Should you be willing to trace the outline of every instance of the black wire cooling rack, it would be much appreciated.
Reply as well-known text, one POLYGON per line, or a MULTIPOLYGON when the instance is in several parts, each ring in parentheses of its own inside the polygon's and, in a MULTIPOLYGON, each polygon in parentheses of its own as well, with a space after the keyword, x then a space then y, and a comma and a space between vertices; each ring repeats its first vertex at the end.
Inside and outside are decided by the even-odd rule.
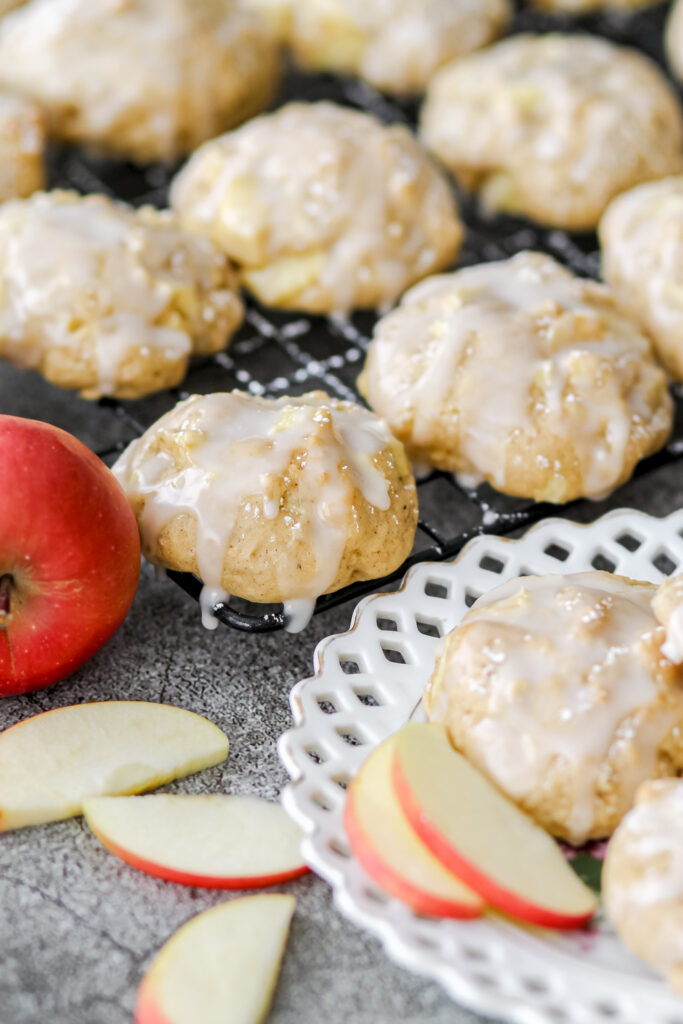
MULTIPOLYGON (((120 416, 131 432, 138 435, 179 400, 192 394, 240 388, 256 395, 274 397, 321 388, 343 399, 359 399, 355 386, 376 318, 363 313, 344 323, 324 318, 277 313, 250 303, 244 325, 227 352, 194 363, 182 387, 126 403, 103 398, 99 403, 103 416, 120 416)), ((414 562, 453 558, 470 538, 482 533, 505 535, 549 515, 581 516, 588 503, 577 501, 566 507, 548 506, 501 495, 485 485, 472 492, 461 487, 450 474, 436 472, 418 482, 420 517, 415 546, 409 558, 394 573, 380 579, 356 583, 319 599, 315 611, 322 611, 375 590, 388 589, 414 562)), ((542 229, 523 220, 507 217, 484 218, 471 198, 458 196, 468 231, 458 266, 505 258, 527 247, 547 252, 582 276, 597 276, 599 260, 595 235, 569 235, 563 231, 542 229)), ((78 150, 57 150, 50 157, 50 185, 103 193, 137 204, 149 203, 163 207, 174 169, 158 166, 143 168, 89 157, 78 150)), ((512 31, 588 31, 640 49, 664 66, 662 36, 668 3, 631 16, 608 15, 582 19, 552 18, 518 6, 512 31)), ((327 99, 372 112, 385 121, 416 125, 418 105, 390 100, 356 79, 327 75, 306 76, 291 70, 286 77, 276 105, 292 99, 327 99)), ((286 624, 281 606, 254 605, 235 599, 216 608, 217 617, 228 626, 252 632, 277 630, 286 624)), ((683 457, 683 389, 676 388, 677 424, 667 448, 638 466, 639 476, 683 457)), ((190 575, 170 571, 168 575, 197 600, 202 582, 190 575)), ((591 519, 603 511, 599 503, 590 503, 591 519)), ((112 448, 101 456, 114 455, 112 448)))

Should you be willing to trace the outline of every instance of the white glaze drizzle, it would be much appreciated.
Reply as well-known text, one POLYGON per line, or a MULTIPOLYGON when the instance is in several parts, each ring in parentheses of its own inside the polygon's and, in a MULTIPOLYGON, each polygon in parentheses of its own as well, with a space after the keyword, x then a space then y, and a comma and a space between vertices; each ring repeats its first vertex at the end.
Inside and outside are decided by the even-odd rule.
POLYGON ((449 260, 461 231, 447 182, 412 137, 400 126, 385 126, 367 114, 322 102, 313 104, 291 103, 274 113, 253 119, 246 125, 201 147, 174 181, 169 198, 174 209, 191 227, 210 233, 215 242, 248 273, 269 268, 281 259, 311 260, 300 293, 319 291, 332 297, 332 310, 344 315, 355 305, 358 290, 369 277, 379 280, 384 301, 391 304, 408 285, 449 260))
POLYGON ((197 239, 180 230, 172 214, 146 211, 139 212, 99 196, 78 197, 74 192, 37 193, 29 201, 5 203, 0 211, 0 261, 3 271, 3 290, 0 299, 0 353, 22 366, 37 367, 50 349, 82 348, 84 359, 94 350, 98 394, 113 393, 120 365, 133 348, 159 351, 169 362, 186 359, 192 349, 192 339, 186 330, 165 326, 162 321, 176 294, 192 289, 197 296, 205 285, 208 314, 238 300, 226 289, 209 290, 213 272, 224 261, 205 239, 197 239))
POLYGON ((463 686, 471 690, 474 703, 485 700, 484 713, 478 713, 468 733, 488 774, 516 800, 540 790, 557 757, 566 763, 571 800, 569 827, 573 842, 584 842, 594 823, 594 798, 601 767, 610 750, 621 744, 635 743, 635 756, 625 758, 620 785, 628 806, 637 786, 653 773, 658 745, 683 714, 683 708, 656 707, 658 691, 646 649, 658 627, 650 606, 655 588, 649 584, 632 584, 603 572, 516 578, 480 597, 463 622, 463 627, 479 624, 458 647, 453 662, 446 661, 443 687, 429 717, 443 718, 448 698, 448 673, 454 674, 455 695, 463 686), (637 709, 652 706, 653 711, 634 734, 622 724, 637 709))
POLYGON ((222 582, 225 553, 239 511, 246 508, 255 520, 274 521, 280 517, 280 481, 295 462, 312 483, 316 498, 303 509, 303 515, 286 523, 294 540, 306 522, 316 566, 315 575, 302 592, 297 592, 291 551, 279 551, 278 579, 291 632, 305 627, 316 599, 334 583, 346 543, 346 522, 353 481, 369 504, 380 511, 390 508, 389 484, 373 459, 393 441, 384 423, 359 406, 331 399, 319 392, 292 399, 268 400, 236 392, 192 397, 180 403, 124 452, 112 469, 132 500, 145 500, 138 522, 147 548, 154 551, 157 536, 171 519, 186 512, 197 520, 197 567, 205 586, 201 602, 203 623, 210 629, 216 624, 211 612, 214 602, 228 600, 222 582), (350 469, 350 477, 339 472, 342 465, 350 469))
POLYGON ((451 166, 505 183, 502 197, 510 188, 513 208, 518 190, 526 195, 525 205, 534 205, 534 188, 545 193, 538 198, 548 217, 585 217, 588 209, 594 224, 608 201, 618 192, 641 181, 675 172, 681 167, 682 120, 675 95, 661 73, 641 54, 595 36, 548 32, 542 35, 521 34, 446 65, 432 78, 422 116, 422 133, 427 143, 451 166))
MULTIPOLYGON (((539 431, 570 440, 580 463, 585 494, 596 499, 609 492, 623 471, 626 449, 632 434, 651 429, 647 387, 634 386, 626 396, 622 387, 636 364, 648 361, 652 378, 662 374, 651 359, 649 341, 615 310, 606 290, 576 278, 549 257, 537 253, 522 253, 510 260, 485 264, 428 279, 409 291, 398 309, 379 321, 370 355, 366 385, 369 403, 389 420, 401 437, 401 423, 411 423, 410 446, 430 448, 443 432, 443 422, 451 423, 459 438, 460 479, 469 487, 489 477, 495 486, 505 488, 508 443, 521 434, 535 436, 539 431)), ((669 406, 664 402, 654 421, 669 415, 669 406)))

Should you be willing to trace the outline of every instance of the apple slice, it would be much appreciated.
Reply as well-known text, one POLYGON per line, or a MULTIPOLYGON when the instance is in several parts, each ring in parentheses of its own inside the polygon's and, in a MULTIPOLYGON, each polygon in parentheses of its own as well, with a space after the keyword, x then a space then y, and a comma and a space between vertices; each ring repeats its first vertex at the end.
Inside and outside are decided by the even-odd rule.
POLYGON ((378 885, 410 906, 418 913, 444 917, 473 918, 483 913, 484 901, 445 869, 419 839, 406 819, 393 789, 392 772, 396 737, 390 737, 370 754, 348 789, 344 814, 344 821, 351 848, 362 866, 378 885))
POLYGON ((235 899, 197 915, 177 931, 158 953, 140 986, 135 1011, 135 1024, 258 1024, 267 1013, 275 986, 295 904, 294 897, 281 894, 261 894, 235 899))
POLYGON ((186 885, 230 889, 254 888, 277 884, 309 872, 300 852, 302 833, 279 805, 257 797, 224 795, 154 795, 145 797, 107 796, 88 798, 82 806, 88 825, 107 848, 132 866, 166 880, 186 885))
POLYGON ((451 746, 446 730, 441 724, 410 723, 395 735, 393 781, 399 801, 411 825, 425 844, 445 867, 497 909, 532 924, 555 928, 576 928, 585 923, 596 910, 596 899, 567 863, 554 840, 494 787, 451 746))
POLYGON ((228 754, 228 740, 219 728, 197 714, 169 705, 132 701, 111 701, 63 707, 28 718, 0 733, 0 831, 66 818, 81 813, 83 799, 89 796, 140 792, 223 761, 228 754))

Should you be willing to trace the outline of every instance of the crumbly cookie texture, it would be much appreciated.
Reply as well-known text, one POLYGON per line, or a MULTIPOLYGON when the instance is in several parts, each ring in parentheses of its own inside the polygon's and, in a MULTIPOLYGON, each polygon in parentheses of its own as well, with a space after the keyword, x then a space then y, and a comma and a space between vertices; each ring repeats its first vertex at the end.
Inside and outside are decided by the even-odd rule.
POLYGON ((17 197, 26 197, 44 186, 45 121, 40 109, 28 100, 0 92, 0 202, 17 197))
POLYGON ((648 340, 617 308, 605 287, 576 277, 545 254, 521 253, 510 260, 480 265, 426 280, 406 294, 400 306, 378 322, 359 387, 373 409, 385 418, 414 461, 456 473, 468 487, 485 481, 505 493, 561 504, 580 496, 600 498, 628 479, 638 460, 662 447, 672 425, 672 404, 663 370, 653 361, 648 340))
POLYGON ((683 721, 683 672, 660 654, 665 631, 657 623, 650 605, 657 587, 601 572, 514 578, 478 599, 458 627, 440 642, 435 670, 423 698, 429 719, 444 722, 457 749, 552 834, 577 844, 610 834, 632 804, 637 786, 646 779, 676 774, 683 765, 680 732, 683 721))
POLYGON ((421 118, 422 139, 445 161, 466 188, 479 192, 485 205, 495 210, 524 215, 539 222, 573 230, 593 229, 611 198, 639 183, 679 172, 683 167, 683 122, 679 100, 659 69, 642 54, 595 37, 552 34, 517 36, 447 65, 432 78, 421 118))
POLYGON ((673 378, 683 382, 683 175, 640 186, 616 198, 608 207, 600 223, 599 232, 602 251, 602 273, 621 308, 647 331, 654 343, 657 354, 673 378))
POLYGON ((34 99, 46 112, 51 133, 60 139, 92 145, 107 152, 141 162, 157 160, 172 161, 209 138, 262 110, 273 94, 279 71, 278 47, 270 29, 238 0, 34 0, 0 22, 0 84, 34 99))
POLYGON ((10 201, 0 206, 0 263, 3 285, 0 295, 0 355, 18 365, 39 370, 48 380, 63 387, 79 389, 85 398, 107 395, 134 398, 178 384, 185 374, 190 355, 219 351, 242 320, 243 308, 237 292, 235 276, 227 261, 208 241, 185 232, 172 214, 148 208, 134 209, 100 196, 82 196, 69 192, 36 193, 31 199, 10 201))
POLYGON ((205 233, 240 266, 243 283, 266 305, 318 313, 346 312, 355 307, 376 307, 392 303, 408 285, 454 261, 464 232, 448 181, 408 131, 399 125, 385 126, 367 114, 325 102, 313 104, 293 103, 201 147, 173 182, 170 202, 188 228, 205 233))
POLYGON ((609 844, 602 872, 602 897, 606 914, 621 939, 630 950, 645 961, 683 996, 683 780, 662 779, 644 783, 638 790, 635 807, 626 815, 609 844))
POLYGON ((579 14, 602 10, 625 12, 634 11, 660 2, 660 0, 530 0, 532 5, 544 11, 562 13, 579 14))
POLYGON ((310 69, 347 72, 359 75, 377 88, 390 93, 414 93, 423 91, 435 70, 451 59, 484 46, 502 34, 511 16, 510 0, 249 0, 270 22, 278 34, 290 45, 299 64, 310 69))
POLYGON ((417 521, 417 500, 414 480, 402 448, 382 421, 360 406, 315 391, 297 398, 264 399, 236 391, 189 398, 178 405, 129 446, 113 468, 138 518, 144 555, 158 566, 196 573, 205 583, 202 605, 205 611, 231 594, 257 602, 285 602, 292 628, 300 628, 307 621, 317 597, 358 580, 380 577, 398 567, 411 550, 417 521))

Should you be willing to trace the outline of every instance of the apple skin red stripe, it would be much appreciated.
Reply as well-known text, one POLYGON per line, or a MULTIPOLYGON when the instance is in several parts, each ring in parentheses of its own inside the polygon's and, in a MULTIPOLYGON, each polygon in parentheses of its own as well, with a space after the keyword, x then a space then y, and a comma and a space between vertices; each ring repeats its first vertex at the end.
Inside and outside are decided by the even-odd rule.
MULTIPOLYGON (((268 876, 254 876, 223 878, 218 876, 195 874, 181 871, 152 862, 134 855, 127 850, 112 842, 100 833, 93 829, 94 833, 103 845, 112 853, 131 866, 148 874, 173 883, 194 887, 229 890, 259 889, 286 882, 310 873, 310 869, 306 864, 288 871, 268 876)), ((160 1024, 166 1024, 159 1018, 160 1024)))
POLYGON ((134 1014, 134 1024, 174 1024, 167 1017, 163 1015, 159 1009, 151 991, 151 986, 145 977, 138 991, 134 1014))
POLYGON ((476 867, 473 863, 457 853, 449 842, 429 819, 417 802, 401 765, 399 756, 395 754, 392 767, 392 779, 399 802, 411 826, 437 859, 461 881, 470 887, 492 906, 527 923, 549 928, 566 930, 580 928, 594 915, 591 911, 579 916, 562 914, 529 902, 511 891, 499 885, 476 867))
POLYGON ((344 824, 353 853, 365 871, 380 887, 412 908, 416 913, 445 918, 472 919, 482 916, 483 906, 459 904, 453 901, 438 898, 407 881, 390 868, 386 863, 370 846, 356 816, 353 798, 349 795, 346 801, 344 813, 344 824))

